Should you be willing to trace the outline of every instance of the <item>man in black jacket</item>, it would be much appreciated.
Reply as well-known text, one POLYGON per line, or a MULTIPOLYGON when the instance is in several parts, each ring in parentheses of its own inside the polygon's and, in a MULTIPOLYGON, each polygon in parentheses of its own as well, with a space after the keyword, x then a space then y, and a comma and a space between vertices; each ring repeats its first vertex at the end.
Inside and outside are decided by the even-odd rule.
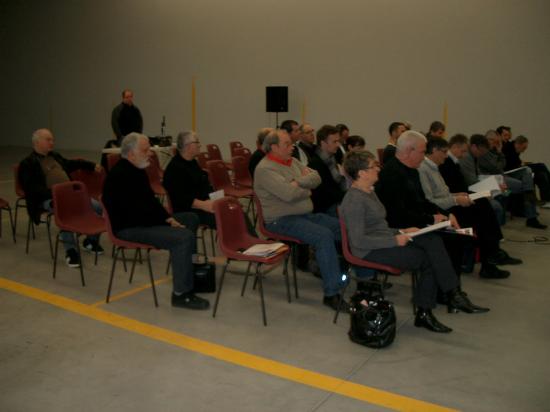
MULTIPOLYGON (((40 217, 43 212, 53 212, 51 189, 53 185, 69 181, 71 172, 79 169, 100 171, 102 167, 94 163, 83 160, 70 160, 66 159, 58 153, 53 151, 54 147, 54 137, 49 129, 37 129, 32 136, 32 142, 33 150, 31 154, 21 161, 19 165, 18 177, 24 191, 29 218, 36 224, 40 224, 40 217)), ((80 257, 77 252, 74 242, 74 235, 70 232, 61 232, 61 237, 66 253, 66 262, 69 267, 80 267, 80 257)), ((89 251, 103 253, 103 249, 98 242, 98 236, 91 236, 84 240, 83 247, 89 251)), ((101 208, 98 202, 92 199, 92 205, 97 213, 101 215, 101 208)))
POLYGON ((124 240, 152 245, 157 248, 169 250, 173 269, 173 281, 172 306, 194 309, 207 309, 210 302, 193 294, 193 271, 192 256, 196 242, 194 234, 198 225, 198 217, 191 213, 183 213, 170 216, 157 199, 150 186, 147 175, 144 169, 148 166, 151 153, 148 137, 137 133, 131 133, 123 139, 121 147, 121 159, 110 172, 105 181, 103 193, 103 202, 108 212, 114 234, 124 240))
POLYGON ((314 206, 313 213, 324 213, 337 218, 337 208, 344 196, 346 187, 346 181, 341 171, 341 167, 337 162, 335 158, 335 154, 339 149, 339 135, 338 131, 334 126, 324 125, 317 132, 317 149, 314 156, 311 157, 308 166, 318 172, 321 179, 321 184, 312 190, 311 198, 314 206))
POLYGON ((138 107, 134 105, 133 100, 134 96, 132 90, 126 89, 122 93, 122 102, 113 109, 111 119, 111 125, 119 145, 124 136, 132 132, 142 133, 143 129, 143 121, 141 113, 138 107))

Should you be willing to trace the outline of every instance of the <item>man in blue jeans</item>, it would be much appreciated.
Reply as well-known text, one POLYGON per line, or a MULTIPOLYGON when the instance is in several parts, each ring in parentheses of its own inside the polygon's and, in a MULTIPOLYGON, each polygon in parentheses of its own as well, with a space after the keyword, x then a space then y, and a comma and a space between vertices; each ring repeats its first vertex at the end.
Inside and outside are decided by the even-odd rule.
MULTIPOLYGON (((339 263, 336 245, 341 239, 338 219, 321 213, 312 213, 313 205, 310 198, 312 189, 316 188, 321 182, 319 174, 292 157, 293 145, 288 133, 283 130, 273 130, 264 139, 263 149, 266 155, 257 166, 254 177, 254 190, 261 203, 265 220, 266 226, 270 231, 295 238, 314 247, 323 280, 324 298, 322 303, 336 310, 340 299, 339 291, 343 286, 342 272, 339 263)), ((348 310, 348 304, 343 300, 341 310, 348 310)))

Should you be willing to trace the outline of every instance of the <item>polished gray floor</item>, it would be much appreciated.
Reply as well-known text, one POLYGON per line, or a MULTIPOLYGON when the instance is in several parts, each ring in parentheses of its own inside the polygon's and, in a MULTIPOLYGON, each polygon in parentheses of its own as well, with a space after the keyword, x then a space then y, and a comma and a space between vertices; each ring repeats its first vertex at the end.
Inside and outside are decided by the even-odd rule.
MULTIPOLYGON (((550 374, 548 346, 550 340, 549 299, 549 243, 533 243, 534 236, 550 236, 549 231, 526 230, 523 219, 516 218, 506 224, 503 248, 526 262, 520 266, 510 267, 513 276, 505 280, 482 280, 474 274, 463 276, 463 284, 474 302, 491 307, 491 312, 482 315, 448 314, 441 306, 435 310, 439 320, 455 329, 450 335, 439 335, 414 327, 410 302, 410 277, 393 278, 394 286, 386 295, 397 306, 398 336, 391 346, 382 350, 369 349, 352 343, 347 337, 348 319, 344 316, 334 326, 331 311, 322 305, 319 280, 307 273, 299 273, 301 298, 287 304, 280 267, 266 275, 265 281, 268 327, 262 327, 258 294, 249 289, 243 298, 238 295, 245 266, 234 265, 225 285, 217 318, 213 319, 210 312, 197 312, 172 308, 169 303, 170 281, 158 285, 160 306, 154 309, 150 288, 98 308, 152 325, 301 368, 449 408, 471 411, 550 411, 550 374)), ((376 411, 387 410, 376 403, 364 402, 239 366, 136 334, 31 298, 0 288, 0 411, 94 411, 103 409, 126 411, 219 411, 376 411)), ((0 241, 0 277, 87 304, 104 300, 111 262, 109 255, 101 256, 97 267, 91 255, 84 256, 87 287, 81 287, 77 270, 60 265, 56 280, 52 279, 45 230, 41 226, 27 256, 24 251, 24 235, 27 218, 25 210, 19 215, 17 245, 9 239, 7 215, 2 213, 3 235, 0 241)), ((11 165, 24 156, 28 150, 0 147, 0 196, 15 204, 11 165)), ((146 269, 140 265, 133 284, 129 286, 126 275, 120 267, 113 287, 116 294, 147 284, 146 269)), ((157 280, 164 277, 166 253, 153 253, 153 263, 157 280)), ((98 160, 98 153, 63 152, 67 156, 81 156, 98 160)), ((550 212, 541 210, 541 219, 550 224, 550 212)), ((106 251, 111 246, 104 240, 106 251)))

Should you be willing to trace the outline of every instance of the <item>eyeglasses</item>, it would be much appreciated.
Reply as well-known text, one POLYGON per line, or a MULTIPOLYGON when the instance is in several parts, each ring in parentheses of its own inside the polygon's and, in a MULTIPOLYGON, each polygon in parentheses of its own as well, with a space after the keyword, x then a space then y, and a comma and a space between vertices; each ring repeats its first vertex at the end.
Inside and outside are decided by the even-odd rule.
POLYGON ((380 168, 381 166, 379 162, 375 162, 370 166, 366 167, 364 170, 366 170, 376 168, 380 168))

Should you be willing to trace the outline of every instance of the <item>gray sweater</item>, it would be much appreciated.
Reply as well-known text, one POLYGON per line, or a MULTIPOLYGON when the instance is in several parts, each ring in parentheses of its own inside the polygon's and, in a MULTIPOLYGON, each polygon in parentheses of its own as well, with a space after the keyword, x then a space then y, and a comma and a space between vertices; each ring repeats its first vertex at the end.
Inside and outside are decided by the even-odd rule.
POLYGON ((456 205, 455 198, 450 192, 440 172, 438 167, 434 162, 427 158, 426 157, 419 167, 419 175, 422 188, 427 199, 438 206, 442 209, 447 210, 456 205))
POLYGON ((340 213, 343 217, 346 224, 348 237, 352 254, 357 257, 362 258, 373 250, 393 247, 398 246, 395 237, 399 230, 389 228, 386 219, 386 211, 383 205, 378 198, 375 192, 369 193, 353 187, 348 190, 345 196, 340 207, 340 213))
POLYGON ((313 205, 310 198, 312 189, 316 188, 321 182, 319 175, 315 170, 307 175, 302 176, 302 170, 307 167, 294 158, 290 166, 286 166, 271 160, 266 156, 260 162, 256 168, 254 175, 254 190, 261 203, 265 222, 270 223, 280 217, 290 215, 297 215, 311 213, 313 209, 313 205), (296 181, 300 187, 292 186, 291 181, 296 181))

